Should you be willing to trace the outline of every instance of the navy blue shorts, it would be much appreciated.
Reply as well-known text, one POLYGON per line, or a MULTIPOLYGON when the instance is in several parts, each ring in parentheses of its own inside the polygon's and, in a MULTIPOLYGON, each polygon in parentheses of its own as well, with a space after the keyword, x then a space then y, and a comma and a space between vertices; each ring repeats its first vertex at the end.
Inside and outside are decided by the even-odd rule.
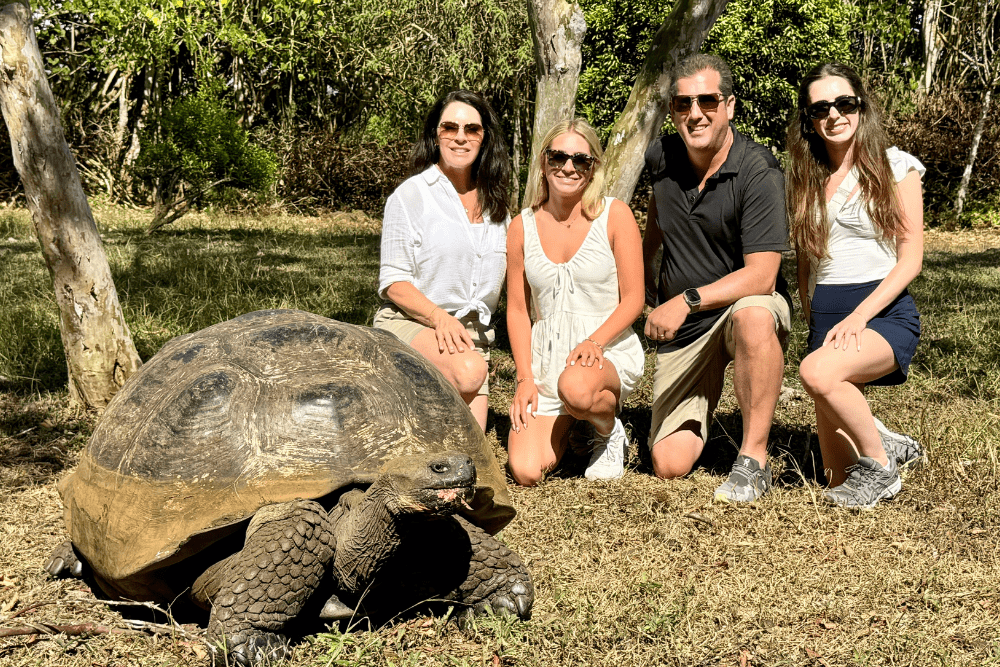
MULTIPOLYGON (((899 296, 867 323, 867 328, 877 332, 889 343, 899 368, 888 374, 866 384, 886 386, 902 384, 906 380, 907 372, 921 332, 920 316, 908 291, 904 290, 899 296)), ((816 285, 811 303, 808 353, 819 348, 830 329, 840 322, 874 291, 881 281, 874 281, 869 283, 840 285, 816 285)))

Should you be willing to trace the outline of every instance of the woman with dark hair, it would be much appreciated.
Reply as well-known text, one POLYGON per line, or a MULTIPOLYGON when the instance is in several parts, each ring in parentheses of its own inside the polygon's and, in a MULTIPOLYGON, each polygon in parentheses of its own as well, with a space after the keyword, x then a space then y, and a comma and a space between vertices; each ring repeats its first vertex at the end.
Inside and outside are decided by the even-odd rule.
POLYGON ((645 300, 640 236, 633 214, 625 203, 604 195, 603 153, 596 132, 585 120, 577 119, 556 124, 543 139, 531 165, 525 196, 527 207, 511 223, 508 239, 507 325, 518 380, 510 411, 511 431, 508 440, 509 468, 517 484, 533 486, 558 463, 566 449, 569 427, 577 420, 588 420, 594 428, 587 479, 612 479, 622 476, 628 437, 616 413, 643 374, 644 351, 631 326, 640 314, 645 300))
POLYGON ((411 176, 396 189, 386 202, 382 231, 379 294, 386 302, 375 315, 374 327, 390 331, 430 360, 463 396, 481 427, 485 428, 488 405, 487 363, 495 335, 492 319, 505 277, 510 161, 496 113, 480 94, 460 89, 447 94, 432 107, 425 121, 422 135, 411 151, 411 176))
POLYGON ((824 468, 830 488, 824 493, 825 500, 844 507, 867 508, 893 496, 902 488, 898 468, 922 455, 916 442, 904 436, 882 437, 862 391, 866 385, 893 385, 903 383, 920 334, 920 318, 906 287, 921 271, 923 249, 922 164, 914 157, 889 145, 878 109, 854 69, 840 64, 825 64, 812 69, 800 84, 797 110, 788 127, 789 172, 786 193, 792 236, 797 250, 799 290, 805 314, 810 324, 808 354, 799 366, 803 385, 815 401, 817 426, 824 468))

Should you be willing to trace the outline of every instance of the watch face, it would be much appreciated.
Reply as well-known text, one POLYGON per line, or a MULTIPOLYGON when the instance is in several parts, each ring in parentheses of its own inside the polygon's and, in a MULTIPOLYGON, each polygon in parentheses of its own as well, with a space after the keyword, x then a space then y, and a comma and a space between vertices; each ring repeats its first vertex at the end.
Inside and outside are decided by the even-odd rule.
POLYGON ((700 304, 701 300, 700 295, 697 290, 693 288, 688 288, 690 289, 685 290, 684 295, 685 301, 691 305, 696 305, 700 304))

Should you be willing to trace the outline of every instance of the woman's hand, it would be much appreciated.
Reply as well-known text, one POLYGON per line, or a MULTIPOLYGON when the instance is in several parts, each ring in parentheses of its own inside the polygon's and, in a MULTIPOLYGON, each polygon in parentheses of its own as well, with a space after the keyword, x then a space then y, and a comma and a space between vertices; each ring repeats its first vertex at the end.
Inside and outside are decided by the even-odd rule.
POLYGON ((509 412, 512 429, 516 432, 520 432, 521 428, 528 428, 528 416, 534 417, 538 407, 538 392, 533 378, 529 377, 518 381, 516 391, 509 412))
POLYGON ((443 353, 446 349, 452 354, 464 352, 468 349, 473 349, 474 345, 470 334, 461 321, 438 306, 428 317, 432 323, 439 348, 439 352, 443 353))
POLYGON ((603 369, 603 364, 604 360, 603 349, 594 341, 588 338, 577 345, 571 352, 566 361, 566 366, 572 366, 579 362, 581 366, 591 367, 597 362, 599 369, 603 369))
POLYGON ((861 351, 861 334, 867 327, 867 320, 856 312, 852 312, 840 322, 829 330, 824 340, 823 345, 832 342, 835 349, 842 349, 846 351, 849 340, 853 336, 856 341, 857 350, 861 351))

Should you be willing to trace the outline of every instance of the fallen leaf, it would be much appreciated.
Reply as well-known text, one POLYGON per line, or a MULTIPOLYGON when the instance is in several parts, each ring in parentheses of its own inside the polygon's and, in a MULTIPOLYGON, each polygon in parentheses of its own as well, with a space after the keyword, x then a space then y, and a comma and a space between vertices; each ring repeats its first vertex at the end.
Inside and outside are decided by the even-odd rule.
POLYGON ((14 591, 12 597, 0 604, 0 614, 5 614, 12 610, 14 606, 18 603, 19 599, 19 595, 17 591, 14 591))
POLYGON ((843 548, 844 555, 849 558, 853 557, 855 553, 854 549, 849 545, 844 545, 843 548))

